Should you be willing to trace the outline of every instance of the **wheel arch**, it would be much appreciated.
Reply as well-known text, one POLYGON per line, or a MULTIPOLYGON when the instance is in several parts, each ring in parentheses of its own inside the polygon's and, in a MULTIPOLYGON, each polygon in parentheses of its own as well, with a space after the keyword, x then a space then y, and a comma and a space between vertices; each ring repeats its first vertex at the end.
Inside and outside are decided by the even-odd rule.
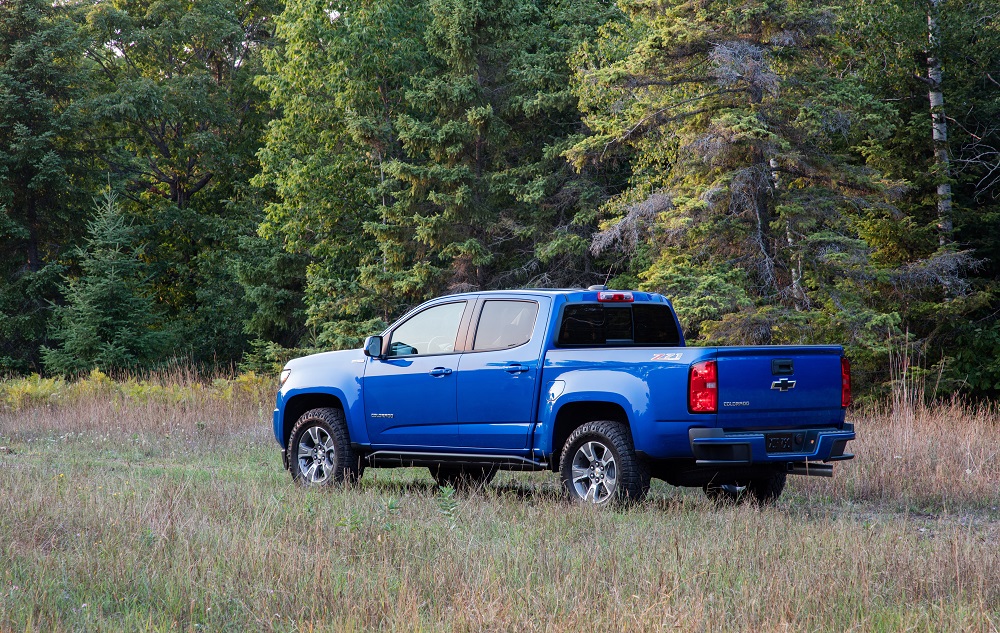
POLYGON ((316 408, 335 408, 341 410, 346 415, 346 410, 342 401, 339 397, 333 394, 322 392, 309 392, 292 396, 284 405, 282 418, 283 426, 282 446, 287 450, 291 432, 299 418, 306 412, 316 408))
POLYGON ((566 441, 574 430, 588 422, 607 420, 619 422, 631 429, 629 417, 625 409, 620 403, 609 400, 578 400, 563 404, 556 413, 552 429, 552 452, 550 462, 550 468, 554 471, 558 471, 559 459, 566 441))

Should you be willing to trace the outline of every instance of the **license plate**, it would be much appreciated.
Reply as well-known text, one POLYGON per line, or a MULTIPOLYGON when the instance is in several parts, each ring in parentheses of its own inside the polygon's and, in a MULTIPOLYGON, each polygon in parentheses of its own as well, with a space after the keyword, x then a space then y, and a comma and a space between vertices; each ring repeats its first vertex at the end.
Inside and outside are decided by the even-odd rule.
POLYGON ((792 435, 790 434, 774 434, 767 436, 766 449, 769 452, 788 452, 793 450, 792 435))

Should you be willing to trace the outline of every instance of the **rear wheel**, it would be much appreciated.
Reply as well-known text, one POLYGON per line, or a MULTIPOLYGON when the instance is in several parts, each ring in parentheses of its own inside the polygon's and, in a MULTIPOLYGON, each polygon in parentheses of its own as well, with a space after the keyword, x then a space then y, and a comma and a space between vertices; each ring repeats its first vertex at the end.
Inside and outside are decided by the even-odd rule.
POLYGON ((706 496, 719 504, 738 504, 750 501, 762 505, 772 504, 780 497, 786 482, 787 473, 775 473, 753 478, 745 482, 737 483, 714 483, 706 484, 703 488, 706 496))
POLYGON ((439 487, 452 487, 456 489, 472 489, 482 487, 490 483, 496 474, 497 470, 496 466, 467 466, 440 465, 429 467, 430 473, 439 487))
POLYGON ((305 412, 298 420, 292 430, 288 447, 289 455, 289 470, 294 481, 306 485, 333 485, 356 482, 363 474, 363 467, 352 449, 343 411, 335 408, 318 408, 305 412))
POLYGON ((643 498, 649 489, 650 475, 647 466, 636 456, 631 435, 627 426, 616 421, 597 421, 586 423, 577 428, 566 441, 560 462, 560 470, 564 495, 573 501, 601 506, 623 503, 637 502, 643 498))

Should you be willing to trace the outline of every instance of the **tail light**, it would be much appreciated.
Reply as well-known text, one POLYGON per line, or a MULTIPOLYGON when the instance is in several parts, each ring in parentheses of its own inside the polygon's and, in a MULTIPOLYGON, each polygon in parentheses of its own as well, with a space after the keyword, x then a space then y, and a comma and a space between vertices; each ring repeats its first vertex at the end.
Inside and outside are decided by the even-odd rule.
POLYGON ((718 401, 717 365, 715 360, 696 362, 691 367, 689 377, 689 390, 688 399, 689 411, 693 413, 717 413, 718 401))
POLYGON ((850 365, 849 359, 846 356, 841 358, 842 388, 842 408, 848 407, 852 402, 851 384, 850 365))

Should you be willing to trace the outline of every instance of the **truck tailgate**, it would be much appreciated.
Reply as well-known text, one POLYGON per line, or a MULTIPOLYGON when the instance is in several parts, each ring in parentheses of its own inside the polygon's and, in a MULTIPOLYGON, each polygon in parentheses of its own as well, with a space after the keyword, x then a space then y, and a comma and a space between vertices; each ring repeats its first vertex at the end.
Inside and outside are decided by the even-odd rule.
POLYGON ((718 378, 718 427, 728 430, 746 430, 818 427, 842 428, 845 413, 841 405, 841 358, 844 352, 840 346, 776 346, 756 348, 717 348, 718 378))

